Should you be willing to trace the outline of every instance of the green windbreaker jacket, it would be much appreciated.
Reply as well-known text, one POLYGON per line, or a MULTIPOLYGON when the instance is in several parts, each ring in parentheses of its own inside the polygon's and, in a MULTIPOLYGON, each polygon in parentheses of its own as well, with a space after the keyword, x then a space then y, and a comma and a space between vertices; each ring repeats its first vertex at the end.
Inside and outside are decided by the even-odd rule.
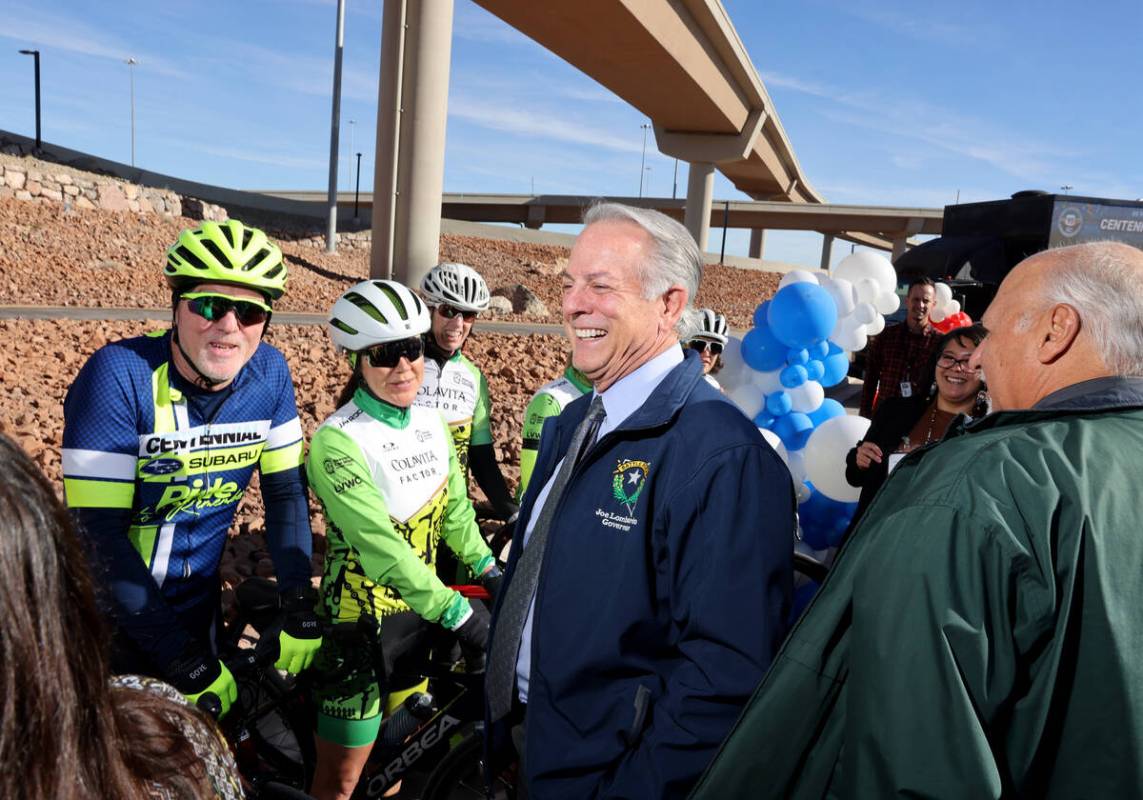
POLYGON ((1000 413, 953 432, 939 445, 911 454, 896 468, 843 549, 830 574, 692 795, 697 800, 737 798, 1030 797, 1087 798, 1143 797, 1143 408, 1137 403, 1126 407, 1000 413))

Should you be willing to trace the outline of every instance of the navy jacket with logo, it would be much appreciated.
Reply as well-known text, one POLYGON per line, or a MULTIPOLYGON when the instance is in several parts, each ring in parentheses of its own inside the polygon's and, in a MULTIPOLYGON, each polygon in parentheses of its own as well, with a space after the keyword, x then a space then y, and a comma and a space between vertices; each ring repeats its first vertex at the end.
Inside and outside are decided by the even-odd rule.
MULTIPOLYGON (((690 353, 627 420, 599 440, 581 460, 562 498, 546 549, 535 601, 525 760, 530 791, 535 798, 661 798, 685 796, 736 719, 784 637, 791 590, 795 500, 789 471, 747 418, 703 379, 699 360, 690 353)), ((562 458, 592 399, 589 392, 545 424, 534 477, 524 498, 505 581, 511 581, 535 499, 562 458)))

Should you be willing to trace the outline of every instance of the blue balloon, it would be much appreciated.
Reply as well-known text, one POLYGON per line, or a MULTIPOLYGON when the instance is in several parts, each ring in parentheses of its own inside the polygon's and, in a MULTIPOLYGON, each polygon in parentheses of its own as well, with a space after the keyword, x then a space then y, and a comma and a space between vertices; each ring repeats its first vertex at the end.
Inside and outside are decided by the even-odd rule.
POLYGON ((808 380, 815 381, 820 381, 825 372, 825 367, 822 361, 818 360, 811 360, 805 363, 805 368, 807 372, 808 380))
POLYGON ((767 319, 770 300, 765 300, 757 306, 753 316, 753 323, 754 327, 768 327, 769 324, 767 319))
POLYGON ((829 336, 837 323, 837 306, 830 293, 820 286, 812 283, 800 282, 784 286, 771 300, 767 312, 767 318, 774 336, 791 348, 806 348, 829 336))
POLYGON ((798 512, 803 541, 815 549, 821 549, 838 545, 857 508, 857 503, 844 503, 830 499, 815 489, 808 499, 799 505, 798 512))
POLYGON ((828 355, 823 359, 824 375, 819 379, 823 387, 830 387, 842 382, 848 376, 849 362, 848 354, 832 341, 828 343, 829 350, 828 355))
POLYGON ((757 326, 746 334, 742 342, 741 351, 743 359, 752 369, 763 372, 772 371, 784 365, 787 353, 789 349, 774 337, 768 326, 757 326))
POLYGON ((839 402, 831 398, 826 398, 819 407, 808 414, 814 425, 815 429, 827 420, 839 416, 844 416, 846 412, 843 405, 839 402))
POLYGON ((753 421, 756 427, 770 429, 775 421, 776 417, 765 410, 763 410, 754 416, 753 421))
POLYGON ((764 407, 765 411, 776 417, 782 417, 790 412, 792 407, 792 401, 788 393, 784 391, 777 391, 766 396, 764 407))
POLYGON ((795 388, 805 383, 808 378, 808 372, 806 367, 799 365, 793 365, 787 367, 780 372, 779 379, 782 385, 787 388, 795 388))
POLYGON ((820 360, 828 356, 834 348, 841 350, 836 345, 824 339, 818 342, 808 347, 812 358, 820 360))
POLYGON ((772 428, 773 432, 781 439, 788 451, 794 451, 802 449, 805 445, 813 431, 813 424, 806 414, 799 412, 791 412, 777 419, 772 428))
POLYGON ((790 365, 806 365, 810 358, 809 352, 805 348, 801 349, 790 349, 787 355, 786 363, 790 365))

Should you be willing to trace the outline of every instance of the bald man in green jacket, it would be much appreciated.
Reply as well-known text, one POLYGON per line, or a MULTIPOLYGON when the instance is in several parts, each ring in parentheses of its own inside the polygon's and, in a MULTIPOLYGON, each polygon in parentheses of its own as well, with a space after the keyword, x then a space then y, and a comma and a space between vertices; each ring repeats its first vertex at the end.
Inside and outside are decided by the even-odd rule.
POLYGON ((736 798, 1031 797, 1142 797, 1143 785, 1143 463, 1143 252, 1122 244, 1100 243, 1058 249, 1029 258, 1009 274, 983 321, 990 332, 970 365, 983 368, 998 413, 951 431, 942 443, 910 454, 895 469, 837 559, 836 565, 692 795, 699 800, 736 798))

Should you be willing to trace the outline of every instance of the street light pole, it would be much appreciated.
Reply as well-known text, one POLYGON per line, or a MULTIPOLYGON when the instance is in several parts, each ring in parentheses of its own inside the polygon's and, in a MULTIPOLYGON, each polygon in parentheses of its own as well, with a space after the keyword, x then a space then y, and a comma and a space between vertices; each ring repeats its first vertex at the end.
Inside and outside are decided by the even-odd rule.
POLYGON ((328 224, 326 242, 326 253, 336 253, 337 200, 337 186, 339 127, 342 67, 344 39, 344 0, 338 0, 335 46, 335 54, 331 124, 331 134, 328 197, 328 224))
POLYGON ((642 149, 640 173, 639 192, 638 196, 642 198, 644 176, 645 156, 647 137, 647 132, 651 127, 651 125, 645 123, 640 126, 643 131, 643 142, 642 149))
POLYGON ((124 61, 129 66, 130 84, 130 114, 131 136, 131 166, 135 167, 135 108, 134 85, 134 65, 138 63, 132 56, 124 61))
POLYGON ((36 149, 40 150, 42 146, 41 127, 41 110, 40 51, 37 49, 21 49, 19 53, 33 56, 34 62, 35 109, 36 129, 36 149))
POLYGON ((357 161, 356 170, 355 200, 354 207, 354 220, 358 219, 359 192, 360 184, 360 170, 362 153, 357 151, 356 156, 357 161))
POLYGON ((349 130, 349 153, 352 154, 355 152, 354 147, 354 136, 356 121, 352 119, 348 120, 349 130))
POLYGON ((677 199, 677 185, 678 169, 679 159, 675 157, 674 170, 674 174, 672 194, 672 199, 677 199))

